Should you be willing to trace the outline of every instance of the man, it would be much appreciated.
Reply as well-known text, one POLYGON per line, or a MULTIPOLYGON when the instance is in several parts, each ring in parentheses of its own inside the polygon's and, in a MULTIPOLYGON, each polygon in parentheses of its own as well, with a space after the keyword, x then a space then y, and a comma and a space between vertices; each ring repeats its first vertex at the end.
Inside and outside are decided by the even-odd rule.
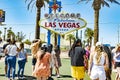
POLYGON ((37 51, 39 50, 39 46, 41 42, 41 40, 36 39, 35 41, 34 39, 31 45, 31 48, 32 58, 33 56, 32 61, 32 71, 34 71, 36 62, 37 61, 36 58, 37 51))
MULTIPOLYGON (((8 65, 7 62, 8 54, 5 54, 5 72, 6 77, 7 75, 7 69, 8 65)), ((5 48, 10 44, 11 40, 9 39, 7 39, 7 43, 3 45, 3 49, 4 53, 5 53, 5 48)))

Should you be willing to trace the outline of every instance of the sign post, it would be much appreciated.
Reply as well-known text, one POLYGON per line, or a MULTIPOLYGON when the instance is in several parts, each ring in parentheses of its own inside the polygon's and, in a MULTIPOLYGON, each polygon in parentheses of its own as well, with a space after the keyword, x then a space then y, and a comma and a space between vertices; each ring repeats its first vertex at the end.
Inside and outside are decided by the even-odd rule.
MULTIPOLYGON (((53 13, 52 12, 53 10, 55 15, 56 11, 57 9, 59 13, 60 11, 61 13, 61 2, 56 0, 56 1, 53 0, 49 2, 49 14, 53 13)), ((52 31, 48 30, 48 36, 47 34, 48 42, 48 46, 50 44, 51 40, 51 32, 52 31)), ((56 44, 60 45, 60 37, 62 36, 58 35, 58 43, 56 44)))

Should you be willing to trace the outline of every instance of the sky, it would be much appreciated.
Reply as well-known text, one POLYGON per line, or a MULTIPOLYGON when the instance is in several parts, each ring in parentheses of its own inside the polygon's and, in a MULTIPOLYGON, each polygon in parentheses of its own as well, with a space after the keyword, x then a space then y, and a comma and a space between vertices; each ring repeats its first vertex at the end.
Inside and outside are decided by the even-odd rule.
MULTIPOLYGON (((34 8, 31 10, 27 10, 27 6, 28 2, 26 3, 25 4, 25 0, 0 0, 0 9, 4 9, 2 10, 6 11, 5 20, 6 21, 2 24, 7 24, 4 26, 0 26, 0 30, 3 31, 4 31, 4 27, 7 27, 7 30, 10 27, 12 27, 12 30, 16 33, 22 31, 25 35, 26 33, 26 39, 34 40, 35 29, 36 13, 36 8, 34 8)), ((114 46, 119 42, 118 39, 118 32, 120 29, 120 5, 108 3, 110 4, 110 8, 105 6, 106 7, 101 7, 99 19, 99 41, 105 44, 112 44, 110 45, 114 46)), ((88 3, 86 4, 85 2, 77 3, 80 0, 57 0, 62 2, 62 11, 70 13, 80 13, 82 18, 87 21, 87 26, 85 27, 90 27, 88 28, 94 29, 94 11, 91 5, 92 4, 92 0, 88 3)), ((47 6, 42 8, 41 17, 44 18, 43 15, 46 13, 48 13, 48 5, 45 5, 47 6)), ((41 33, 47 32, 47 30, 43 29, 41 29, 41 33)), ((83 34, 84 36, 84 31, 85 29, 86 28, 82 29, 83 34)), ((119 1, 120 3, 120 0, 118 0, 119 1)), ((80 29, 79 32, 80 34, 80 29)))

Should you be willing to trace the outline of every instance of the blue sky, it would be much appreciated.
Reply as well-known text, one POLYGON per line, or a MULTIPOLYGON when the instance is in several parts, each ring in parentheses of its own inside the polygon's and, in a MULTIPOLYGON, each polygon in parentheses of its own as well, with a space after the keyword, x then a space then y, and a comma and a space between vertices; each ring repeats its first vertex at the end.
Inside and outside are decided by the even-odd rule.
MULTIPOLYGON (((29 38, 29 35, 31 40, 34 39, 35 25, 36 12, 36 8, 33 8, 32 12, 27 10, 27 3, 26 5, 25 0, 0 0, 0 9, 4 9, 2 10, 6 11, 6 18, 4 24, 8 24, 4 27, 10 28, 8 27, 12 27, 12 29, 16 34, 19 31, 21 31, 26 34, 26 38, 29 38)), ((120 27, 120 5, 110 3, 110 8, 106 7, 106 6, 101 8, 100 13, 100 18, 99 31, 100 29, 99 37, 99 41, 109 44, 114 45, 118 42, 118 27, 120 27)), ((68 12, 71 13, 80 13, 82 18, 86 20, 88 24, 87 23, 87 27, 94 28, 94 13, 93 9, 91 5, 92 4, 92 0, 88 3, 82 2, 79 4, 77 4, 78 0, 71 0, 73 1, 67 0, 58 0, 62 2, 62 11, 68 12)), ((42 8, 42 19, 44 13, 48 13, 48 6, 44 7, 46 8, 42 8)), ((0 30, 4 31, 3 30, 3 26, 0 26, 0 30)), ((42 33, 44 30, 45 29, 41 29, 42 33)), ((84 28, 83 31, 84 33, 84 28)))

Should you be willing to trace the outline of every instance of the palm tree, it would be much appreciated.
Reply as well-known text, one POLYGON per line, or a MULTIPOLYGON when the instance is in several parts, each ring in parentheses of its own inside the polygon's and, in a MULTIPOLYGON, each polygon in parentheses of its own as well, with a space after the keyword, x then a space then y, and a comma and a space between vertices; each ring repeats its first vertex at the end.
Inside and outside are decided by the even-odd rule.
POLYGON ((45 2, 47 2, 48 4, 49 0, 26 0, 25 2, 29 1, 28 5, 28 9, 29 11, 30 7, 32 8, 35 3, 36 5, 37 11, 36 18, 36 22, 35 35, 35 39, 39 39, 40 35, 40 29, 39 22, 41 18, 41 9, 44 5, 45 7, 45 2))
POLYGON ((26 35, 21 31, 19 34, 19 38, 18 41, 20 41, 20 42, 24 40, 26 35))
POLYGON ((11 26, 7 31, 7 38, 12 39, 10 40, 15 40, 15 33, 13 32, 11 26))
MULTIPOLYGON (((116 0, 106 0, 108 1, 104 0, 93 0, 92 4, 94 11, 94 45, 95 45, 99 38, 99 12, 101 8, 101 6, 105 7, 104 6, 110 7, 108 2, 115 3, 120 5, 120 3, 116 0)), ((80 0, 79 2, 84 1, 86 1, 84 0, 80 0)), ((92 0, 90 0, 86 0, 87 1, 88 2, 92 0)))
POLYGON ((20 38, 20 32, 17 32, 16 39, 18 42, 20 38))
POLYGON ((92 42, 93 34, 94 36, 94 31, 90 28, 86 28, 85 32, 84 33, 86 39, 87 37, 87 45, 88 43, 91 47, 92 42))
POLYGON ((74 42, 75 40, 75 36, 72 34, 68 34, 66 38, 66 40, 69 40, 70 44, 70 48, 73 40, 74 42))
POLYGON ((4 38, 3 38, 5 42, 6 36, 6 29, 8 28, 4 27, 4 38))

